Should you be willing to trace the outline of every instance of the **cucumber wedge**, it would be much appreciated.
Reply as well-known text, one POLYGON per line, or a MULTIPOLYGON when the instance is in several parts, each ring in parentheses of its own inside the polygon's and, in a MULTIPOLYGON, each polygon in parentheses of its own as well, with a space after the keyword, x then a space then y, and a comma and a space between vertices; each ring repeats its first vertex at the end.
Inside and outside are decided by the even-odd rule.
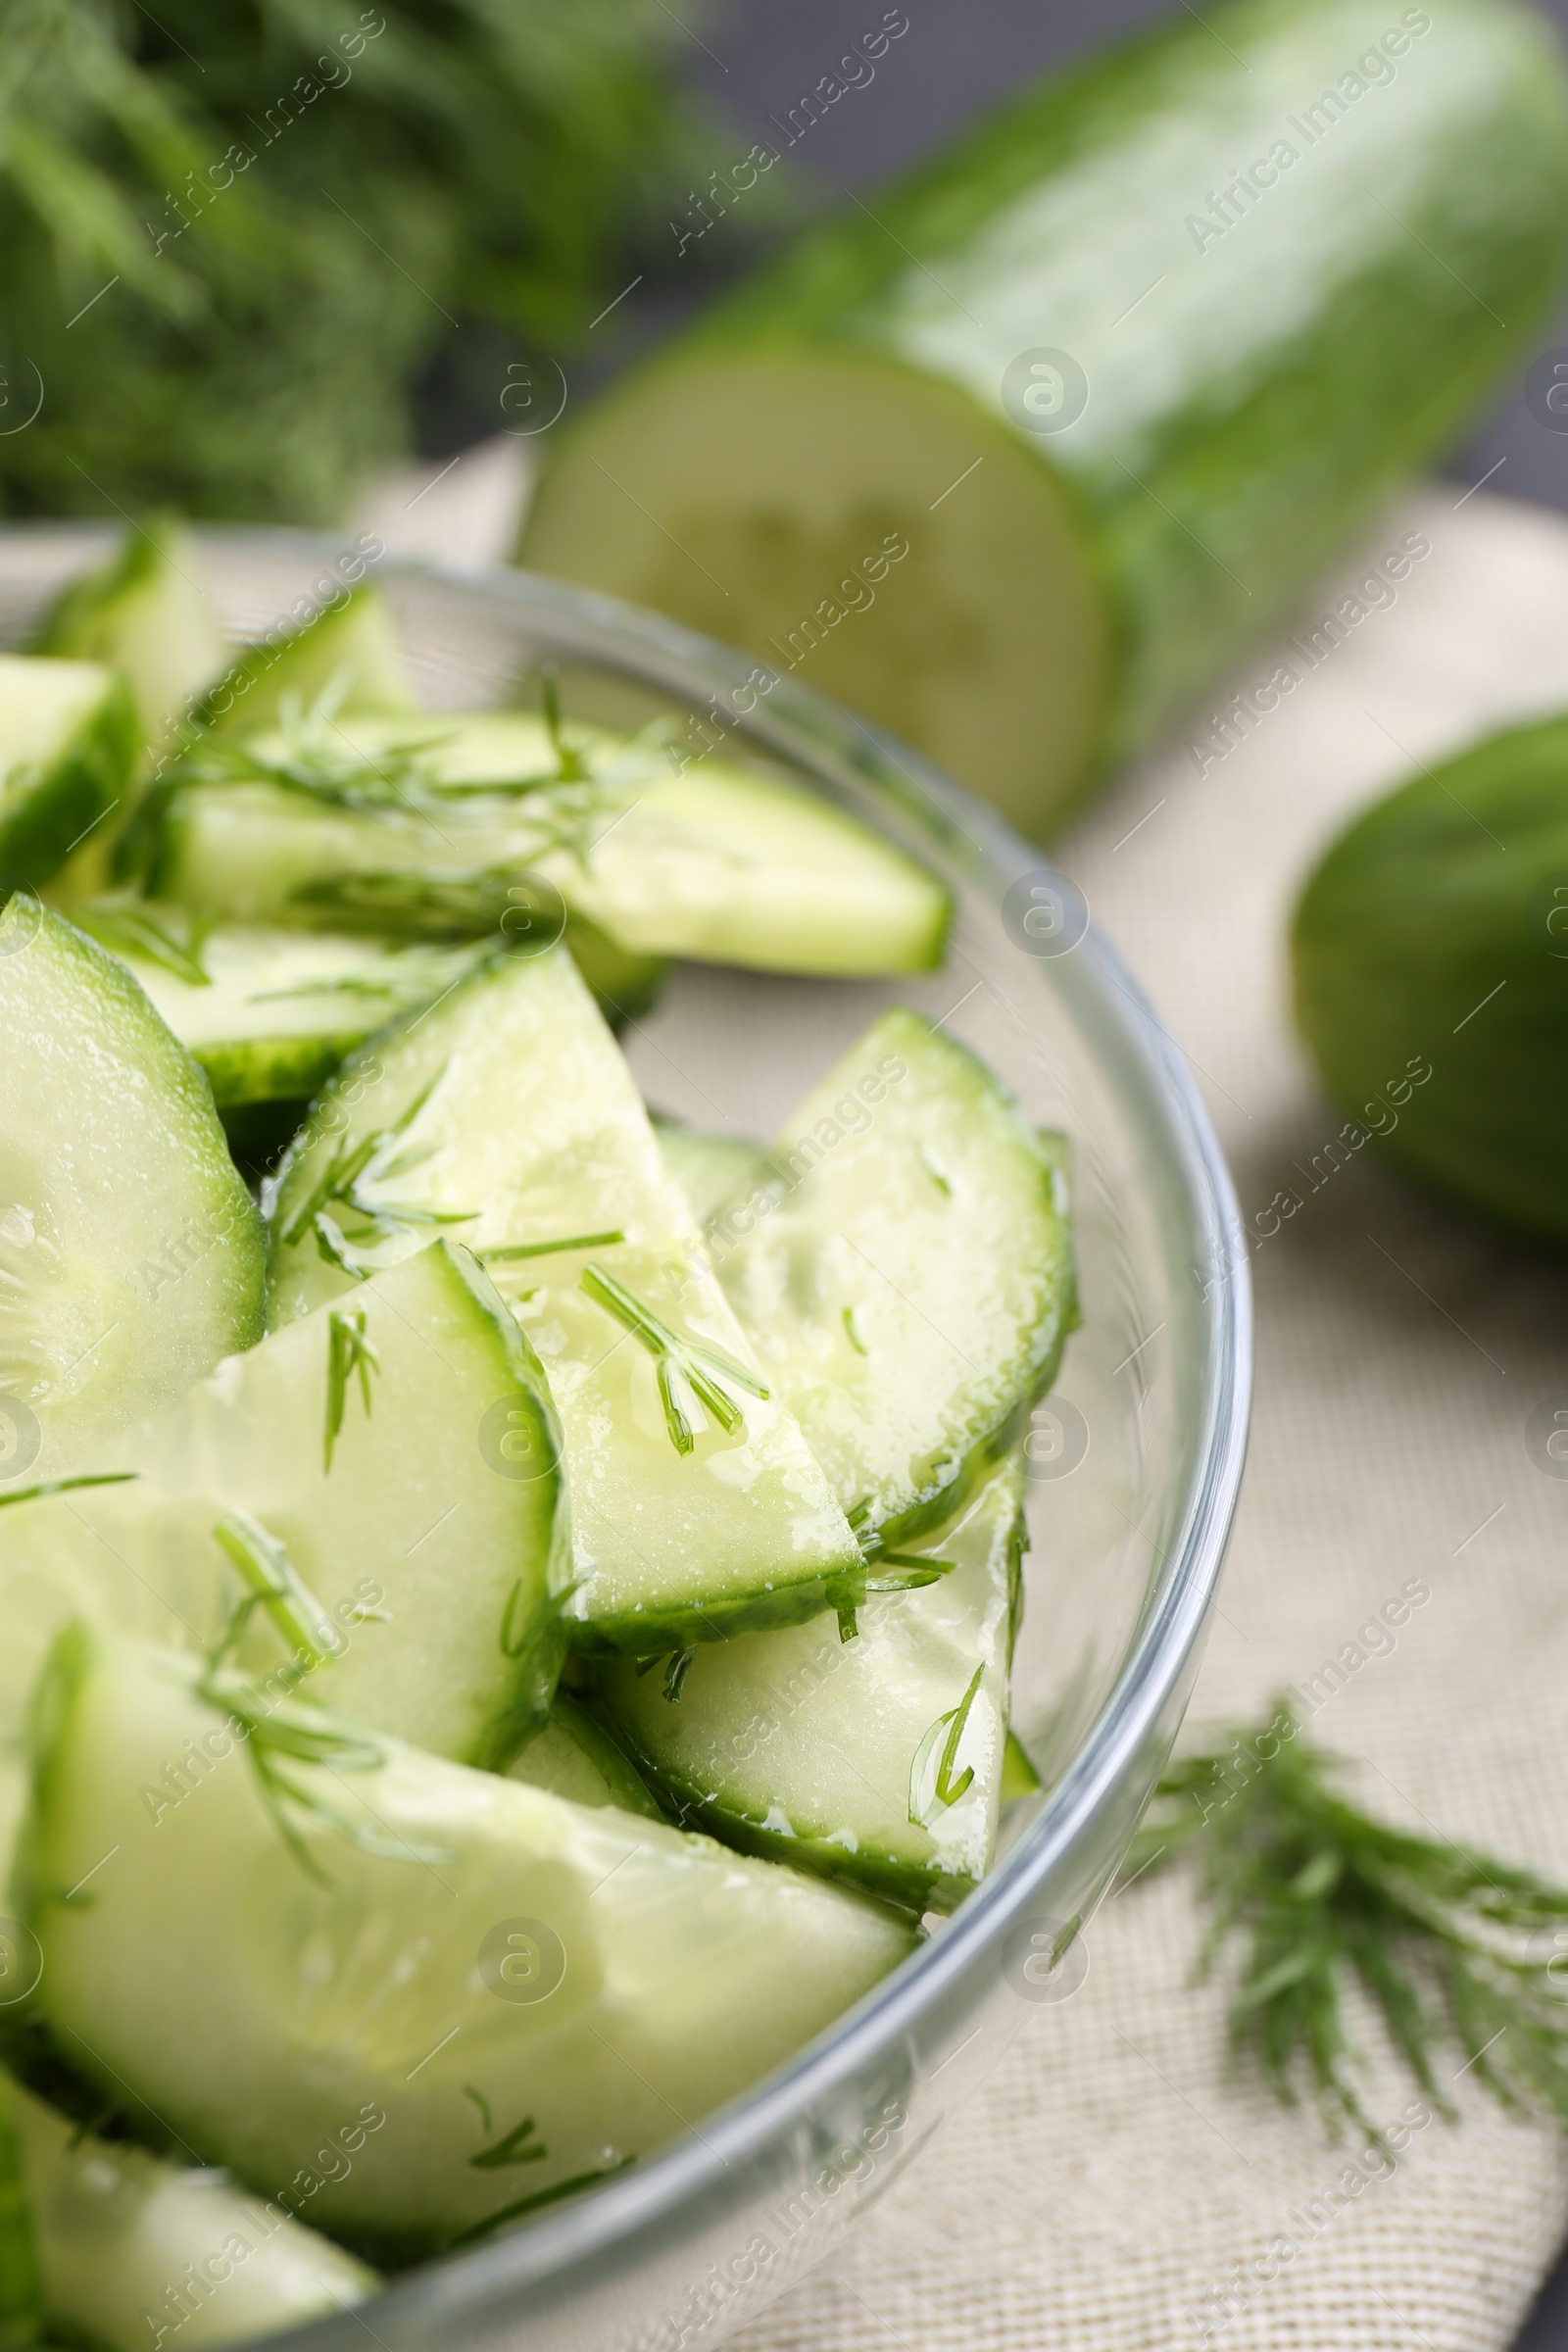
POLYGON ((565 1692, 558 1692, 547 1723, 507 1769, 511 1778, 590 1807, 616 1806, 623 1812, 664 1821, 669 1818, 625 1753, 585 1708, 565 1692))
POLYGON ((270 1320, 278 1327, 421 1247, 441 1221, 487 1264, 544 1363, 564 1431, 577 1588, 564 1609, 573 1644, 655 1655, 750 1626, 796 1622, 856 1595, 861 1551, 794 1420, 771 1395, 710 1265, 687 1203, 668 1175, 630 1073, 568 955, 557 947, 536 955, 493 954, 427 1011, 402 1017, 352 1057, 324 1093, 268 1193, 270 1320))
POLYGON ((39 2277, 43 2317, 55 2339, 100 2347, 102 2352, 151 2352, 165 2341, 199 2347, 270 2332, 361 2302, 381 2284, 373 2271, 295 2219, 286 2203, 248 2195, 219 2171, 175 2165, 131 2144, 94 2137, 17 2083, 7 2090, 39 2277))
POLYGON ((710 1217, 736 1196, 744 1193, 763 1168, 766 1156, 762 1147, 748 1138, 706 1133, 656 1112, 652 1120, 666 1166, 681 1188, 699 1224, 706 1224, 710 1217))
POLYGON ((118 1431, 179 1395, 225 1355, 251 1346, 262 1330, 263 1261, 259 1218, 229 1158, 207 1083, 121 963, 33 898, 14 897, 0 914, 0 1488, 66 1474, 118 1431))
POLYGON ((363 583, 322 607, 297 630, 276 632, 244 650, 193 708, 192 723, 219 733, 247 732, 273 724, 289 706, 308 710, 327 698, 336 716, 351 711, 412 712, 417 707, 398 647, 396 628, 379 590, 373 583, 363 583))
POLYGON ((137 712, 124 681, 97 662, 0 655, 0 893, 48 881, 86 836, 125 801, 141 744, 137 712))
POLYGON ((60 1640, 39 1694, 33 1791, 14 1898, 45 1956, 32 2006, 85 2072, 266 2194, 295 2181, 315 2227, 405 2259, 519 2219, 661 2145, 772 2068, 849 2007, 911 1948, 909 1929, 864 1899, 640 1817, 582 1807, 533 1788, 428 1757, 302 1705, 290 1711, 294 1750, 252 1709, 248 1740, 235 1743, 233 1692, 202 1700, 193 1664, 72 1628, 60 1640), (184 1800, 155 1821, 143 1791, 187 1751, 213 1760, 184 1800), (318 2154, 358 2120, 368 2136, 332 2180, 318 2154), (259 1785, 258 1762, 286 1772, 285 1837, 259 1785), (65 1899, 91 1870, 91 1903, 65 1899), (301 1756, 313 1738, 326 1763, 301 1756))
POLYGON ((162 905, 122 894, 73 906, 72 920, 125 963, 161 1016, 206 1073, 219 1108, 263 1102, 310 1100, 352 1050, 398 1012, 427 1003, 452 984, 472 961, 473 948, 231 925, 211 927, 188 906, 162 905))
POLYGON ((1043 1140, 984 1065, 914 1012, 893 1007, 804 1102, 773 1148, 766 1178, 710 1223, 710 1238, 721 1280, 770 1380, 798 1419, 869 1555, 908 1543, 953 1516, 977 1482, 1014 1444, 1031 1407, 1048 1390, 1077 1315, 1066 1184, 1057 1138, 1043 1140))
POLYGON ((871 1595, 858 1613, 858 1638, 843 1643, 830 1620, 709 1646, 693 1655, 673 1704, 660 1678, 609 1660, 595 1668, 596 1703, 611 1728, 682 1819, 742 1849, 816 1871, 919 1910, 951 1910, 983 1878, 993 1859, 1007 1725, 1011 1636, 1020 1598, 1019 1562, 1028 1538, 1021 1510, 1022 1471, 1013 1461, 989 1481, 956 1526, 902 1561, 888 1582, 921 1576, 913 1561, 930 1557, 929 1584, 871 1595))
POLYGON ((568 739, 527 713, 496 712, 415 722, 343 714, 324 745, 289 730, 246 738, 247 781, 213 754, 192 763, 199 780, 171 793, 149 859, 146 888, 246 921, 342 920, 343 909, 383 904, 382 927, 399 928, 397 877, 438 876, 480 895, 484 877, 525 867, 551 883, 571 910, 632 955, 687 956, 759 968, 848 975, 923 970, 940 963, 949 913, 948 894, 931 875, 867 829, 802 788, 711 758, 677 774, 662 746, 573 726, 568 739), (347 751, 359 751, 366 764, 356 777, 347 751), (268 782, 269 763, 288 781, 268 782))
POLYGON ((53 1638, 73 1616, 195 1651, 214 1646, 240 1598, 297 1576, 307 1590, 289 1615, 286 1590, 258 1609, 240 1654, 260 1674, 294 1658, 308 1663, 311 1693, 440 1754, 494 1768, 545 1722, 561 1658, 560 1596, 570 1570, 559 1435, 543 1375, 514 1320, 466 1253, 440 1243, 361 1287, 342 1310, 328 1306, 280 1330, 120 1441, 109 1461, 136 1475, 18 1501, 0 1510, 0 1755, 19 1739, 27 1691, 53 1638))
POLYGON ((98 662, 122 674, 132 693, 144 742, 155 746, 225 666, 229 653, 210 599, 198 584, 199 561, 185 531, 166 520, 130 530, 110 562, 69 584, 46 614, 30 650, 38 655, 98 662))

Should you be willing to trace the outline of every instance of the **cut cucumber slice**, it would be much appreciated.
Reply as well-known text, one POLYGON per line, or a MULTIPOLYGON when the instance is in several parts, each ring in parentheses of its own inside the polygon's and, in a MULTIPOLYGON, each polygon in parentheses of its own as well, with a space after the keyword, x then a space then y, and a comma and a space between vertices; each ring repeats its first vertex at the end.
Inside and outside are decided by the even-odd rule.
POLYGON ((567 954, 553 948, 536 956, 494 954, 427 1011, 402 1017, 349 1060, 324 1094, 269 1192, 270 1320, 281 1325, 419 1247, 441 1219, 488 1265, 542 1358, 564 1429, 577 1588, 564 1612, 573 1643, 654 1655, 753 1625, 795 1622, 856 1595, 861 1552, 793 1419, 765 1390, 750 1348, 713 1275, 686 1202, 667 1173, 634 1081, 567 954))
POLYGON ((0 893, 47 881, 63 865, 69 854, 125 799, 141 746, 138 716, 124 681, 96 662, 0 655, 0 893))
POLYGON ((52 1638, 73 1614, 182 1647, 209 1648, 241 1596, 294 1574, 308 1590, 293 1610, 260 1607, 240 1654, 262 1673, 306 1645, 312 1693, 435 1752, 489 1767, 503 1764, 547 1715, 562 1652, 559 1601, 569 1571, 560 1440, 543 1374, 510 1313, 466 1253, 439 1243, 359 1288, 352 1300, 289 1324, 120 1441, 109 1467, 135 1467, 128 1483, 81 1488, 0 1509, 0 1616, 8 1635, 0 1681, 0 1739, 17 1731, 23 1698, 52 1638))
POLYGON ((890 1579, 918 1577, 917 1558, 935 1561, 926 1586, 871 1595, 858 1612, 858 1638, 844 1643, 830 1621, 710 1645, 693 1656, 672 1704, 661 1678, 610 1660, 595 1668, 596 1703, 679 1817, 745 1850, 795 1863, 922 1910, 950 1910, 982 1879, 993 1859, 1007 1722, 1011 1634, 1020 1599, 1019 1561, 1028 1537, 1021 1510, 1022 1470, 1014 1461, 991 1479, 957 1524, 918 1552, 902 1556, 890 1579))
POLYGON ((39 1697, 34 1782, 16 1896, 45 1957, 32 2004, 74 2060, 122 2105, 129 2093, 197 2151, 267 2192, 299 2180, 315 2226, 405 2258, 521 2218, 665 2142, 774 2067, 856 2001, 911 1948, 909 1929, 864 1899, 643 1818, 583 1807, 497 1775, 473 1773, 298 1705, 288 1721, 327 1761, 282 1751, 271 1724, 235 1744, 226 1696, 203 1703, 192 1664, 73 1628, 60 1640, 39 1697), (155 1820, 142 1793, 187 1751, 213 1760, 184 1800, 155 1820), (286 1839, 258 1784, 257 1757, 287 1774, 286 1839), (368 2135, 332 2181, 318 2154, 357 2121, 368 2135), (92 1903, 64 1899, 92 1871, 92 1903))
POLYGON ((220 2171, 174 2165, 128 2143, 95 2138, 21 2086, 7 2086, 41 2282, 42 2313, 54 2337, 111 2352, 145 2352, 172 2339, 186 2347, 215 2344, 265 2333, 363 2302, 382 2283, 372 2270, 293 2218, 286 2203, 248 2196, 220 2171))
POLYGON ((483 877, 526 867, 552 884, 570 908, 625 951, 809 973, 856 975, 921 970, 940 963, 950 908, 946 891, 930 874, 858 822, 801 787, 712 759, 676 775, 662 747, 574 726, 565 742, 531 714, 504 712, 409 721, 340 716, 323 750, 288 731, 246 739, 245 757, 285 770, 293 782, 200 781, 171 794, 149 860, 147 888, 244 920, 340 919, 344 910, 379 906, 381 927, 398 929, 398 875, 443 877, 480 897, 483 877), (357 747, 368 763, 357 780, 343 766, 345 746, 357 747))
POLYGON ((627 1756, 585 1708, 564 1692, 558 1692, 547 1723, 508 1768, 511 1778, 590 1807, 616 1806, 622 1811, 663 1821, 669 1818, 627 1756))
POLYGON ((211 602, 198 582, 199 561, 187 534, 176 524, 165 521, 130 530, 110 562, 69 584, 46 614, 31 649, 35 654, 97 662, 122 674, 131 690, 144 741, 155 745, 225 666, 229 652, 211 602))
POLYGON ((738 1195, 744 1194, 766 1164, 762 1147, 748 1138, 705 1133, 655 1111, 653 1123, 666 1166, 683 1191, 698 1222, 705 1225, 712 1214, 738 1195))
POLYGON ((721 1279, 778 1394, 796 1415, 869 1553, 906 1544, 951 1517, 976 1483, 1015 1441, 1033 1403, 1048 1391, 1077 1314, 1066 1186, 1058 1138, 1044 1143, 998 1082, 975 1057, 913 1012, 891 1008, 799 1108, 770 1154, 768 1181, 715 1218, 710 1230, 721 1279))
MULTIPOLYGON (((1521 355, 1560 284, 1568 200, 1568 105, 1557 43, 1537 13, 1487 0, 1398 11, 1377 0, 1237 0, 1171 20, 1015 96, 905 179, 842 210, 556 434, 518 560, 690 622, 760 657, 762 685, 786 670, 881 720, 1034 832, 1057 819, 1097 770, 1152 737, 1295 606, 1313 572, 1366 530, 1396 484, 1444 449, 1521 355)), ((780 136, 792 145, 809 126, 808 98, 780 136)))
POLYGON ((309 710, 327 696, 337 716, 352 711, 412 712, 417 706, 400 654, 395 624, 376 585, 364 582, 321 608, 297 630, 276 632, 245 650, 194 708, 193 723, 222 734, 247 732, 273 724, 289 706, 309 710))
POLYGON ((122 1427, 160 1406, 260 1335, 264 1296, 260 1221, 228 1155, 207 1083, 121 963, 34 899, 19 896, 0 911, 0 1487, 66 1473, 122 1427))
POLYGON ((472 960, 474 949, 236 925, 211 927, 190 908, 119 895, 73 906, 72 919, 126 964, 161 1016, 205 1071, 220 1108, 257 1102, 310 1100, 346 1055, 398 1012, 427 1003, 452 984, 472 960))

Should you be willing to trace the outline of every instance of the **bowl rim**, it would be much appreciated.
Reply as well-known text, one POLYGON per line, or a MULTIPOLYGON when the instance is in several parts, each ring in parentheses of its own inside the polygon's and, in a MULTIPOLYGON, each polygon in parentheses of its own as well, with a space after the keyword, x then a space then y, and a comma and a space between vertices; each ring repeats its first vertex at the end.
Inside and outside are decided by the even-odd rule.
MULTIPOLYGON (((994 1873, 958 1908, 941 1932, 782 2067, 623 2176, 494 2243, 431 2258, 373 2298, 388 2323, 457 2318, 463 2306, 540 2286, 677 2210, 777 2137, 847 2079, 897 2048, 1015 1922, 1152 1745, 1175 1730, 1168 1718, 1214 1599, 1244 1469, 1250 1399, 1252 1318, 1246 1237, 1218 1138, 1180 1050, 1115 949, 1092 921, 1074 952, 1089 992, 1130 1054, 1182 1174, 1200 1259, 1194 1266, 1210 1366, 1181 1513, 1122 1668, 1068 1766, 994 1873)), ((806 768, 837 762, 925 827, 949 857, 956 835, 977 850, 976 874, 1004 882, 1052 876, 1072 903, 1079 894, 993 809, 879 726, 775 671, 772 684, 735 732, 806 768)), ((556 641, 662 690, 728 701, 766 664, 658 614, 544 574, 388 556, 366 556, 364 576, 425 579, 501 604, 556 641)), ((266 525, 191 525, 197 543, 332 563, 352 551, 348 536, 266 525)), ((309 2348, 347 2338, 348 2309, 268 2336, 268 2343, 309 2348)), ((99 536, 102 526, 20 521, 0 528, 0 561, 9 542, 99 536)))

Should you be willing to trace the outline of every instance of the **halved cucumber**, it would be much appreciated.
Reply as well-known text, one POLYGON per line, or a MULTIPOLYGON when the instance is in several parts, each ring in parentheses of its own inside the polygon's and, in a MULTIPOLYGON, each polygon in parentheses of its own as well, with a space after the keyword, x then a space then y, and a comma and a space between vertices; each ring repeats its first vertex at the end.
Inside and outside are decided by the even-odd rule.
POLYGON ((148 890, 252 921, 328 920, 364 901, 368 877, 383 876, 384 927, 395 927, 398 875, 466 876, 473 890, 484 875, 527 867, 558 889, 569 908, 626 951, 801 972, 850 975, 920 970, 940 963, 949 913, 948 894, 932 875, 858 822, 799 786, 713 759, 675 773, 662 747, 573 726, 568 743, 529 713, 496 712, 416 721, 340 716, 317 780, 287 732, 247 738, 246 753, 286 769, 293 781, 196 782, 171 795, 147 869, 148 890), (340 768, 345 746, 357 747, 367 762, 356 806, 340 768))
POLYGON ((343 936, 241 925, 210 926, 189 908, 121 895, 74 906, 71 918, 126 964, 161 1016, 206 1073, 219 1107, 270 1101, 308 1101, 349 1053, 400 1011, 429 1002, 457 979, 474 957, 472 946, 343 936))
POLYGON ((669 1819, 622 1749, 575 1698, 558 1691, 547 1723, 508 1767, 509 1777, 589 1807, 614 1805, 624 1812, 664 1821, 669 1819))
POLYGON ((53 912, 24 894, 0 911, 0 1488, 68 1471, 119 1430, 181 1393, 224 1355, 250 1346, 262 1331, 263 1267, 260 1221, 228 1155, 207 1083, 122 964, 53 912))
POLYGON ((780 1396, 796 1415, 869 1553, 908 1542, 952 1516, 978 1480, 1011 1446, 1032 1405, 1048 1390, 1077 1315, 1067 1193, 1058 1138, 1043 1141, 994 1076, 972 1055, 911 1010, 891 1008, 804 1102, 773 1148, 766 1179, 710 1225, 720 1279, 780 1396))
POLYGON ((96 662, 0 654, 0 893, 47 881, 64 863, 70 853, 125 799, 141 745, 137 712, 125 681, 96 662))
POLYGON ((928 1585, 875 1594, 858 1611, 858 1638, 844 1643, 830 1621, 731 1641, 694 1653, 673 1701, 662 1678, 608 1660, 595 1669, 596 1701, 606 1720, 683 1820, 707 1829, 730 1844, 844 1880, 918 1909, 950 1910, 983 1878, 993 1858, 1007 1724, 1011 1640, 1020 1597, 1019 1561, 1028 1537, 1021 1511, 1022 1470, 1014 1460, 990 1481, 955 1527, 904 1561, 893 1581, 921 1575, 913 1561, 929 1557, 928 1585))
POLYGON ((659 2146, 776 2065, 850 2006, 911 1948, 909 1929, 864 1899, 643 1818, 576 1805, 538 1789, 429 1757, 300 1705, 288 1722, 326 1761, 281 1752, 265 1727, 237 1744, 229 1705, 202 1700, 193 1664, 72 1628, 61 1638, 39 1695, 33 1792, 15 1896, 45 1960, 31 2004, 87 2074, 265 2192, 300 2180, 314 2223, 365 2246, 415 2255, 521 2218, 659 2146), (203 1760, 186 1799, 155 1821, 142 1792, 186 1752, 203 1760), (368 2133, 336 2180, 322 2180, 321 2151, 355 2121, 368 2133), (258 1758, 288 1778, 286 1840, 258 1784, 258 1758), (91 1903, 66 1899, 91 1872, 91 1903))
POLYGON ((499 1280, 544 1363, 564 1430, 577 1589, 565 1608, 573 1643, 652 1655, 751 1626, 796 1622, 857 1594, 861 1552, 792 1417, 769 1393, 710 1264, 686 1201, 668 1175, 630 1073, 569 956, 558 947, 536 955, 493 954, 426 1012, 405 1016, 369 1042, 329 1085, 269 1192, 270 1320, 281 1325, 422 1245, 432 1221, 446 1222, 499 1280))
MULTIPOLYGON (((43 2316, 53 2338, 112 2352, 151 2352, 172 2338, 187 2348, 268 2333, 364 2301, 381 2282, 368 2267, 295 2219, 283 2198, 301 2196, 292 2183, 279 2182, 271 2200, 248 2195, 220 2171, 173 2164, 131 2144, 94 2137, 20 2085, 6 2085, 38 2271, 43 2316)), ((340 2163, 353 2160, 340 2138, 332 2152, 340 2163)))
POLYGON ((197 580, 199 564, 187 534, 176 524, 164 521, 130 529, 117 553, 104 564, 69 583, 45 615, 30 649, 37 655, 95 662, 122 674, 131 690, 144 741, 155 744, 225 665, 228 650, 212 603, 197 580))
POLYGON ((337 715, 350 711, 411 712, 417 707, 399 650, 395 625, 377 586, 365 582, 324 605, 296 629, 278 631, 245 649, 194 707, 193 722, 224 734, 263 728, 276 721, 288 702, 306 710, 331 695, 337 715))
POLYGON ((680 1186, 700 1225, 737 1195, 745 1191, 765 1165, 764 1148, 746 1137, 706 1133, 655 1111, 652 1122, 666 1165, 680 1186))
POLYGON ((184 1647, 209 1646, 239 1597, 266 1591, 241 1653, 261 1673, 307 1644, 312 1693, 435 1752, 489 1766, 503 1764, 547 1714, 561 1656, 559 1601, 569 1571, 560 1440, 542 1370, 492 1287, 466 1253, 439 1243, 361 1287, 352 1300, 289 1324, 118 1442, 106 1467, 133 1469, 133 1479, 46 1495, 0 1510, 0 1606, 9 1639, 0 1681, 0 1738, 16 1729, 20 1700, 55 1633, 74 1613, 184 1647), (288 1570, 308 1589, 288 1613, 288 1570))

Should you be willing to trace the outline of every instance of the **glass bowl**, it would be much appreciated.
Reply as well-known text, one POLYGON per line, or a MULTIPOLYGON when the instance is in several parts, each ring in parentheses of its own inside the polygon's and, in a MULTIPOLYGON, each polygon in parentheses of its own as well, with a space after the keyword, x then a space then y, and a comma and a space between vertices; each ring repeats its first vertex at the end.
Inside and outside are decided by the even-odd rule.
MULTIPOLYGON (((1004 1076, 1032 1117, 1071 1138, 1084 1321, 1030 1436, 1028 1599, 1015 1668, 1013 1725, 1041 1775, 1043 1792, 1007 1807, 996 1872, 899 1970, 787 2065, 613 2181, 505 2238, 403 2276, 374 2303, 372 2336, 385 2352, 478 2345, 557 2352, 686 2352, 746 2323, 826 2253, 999 2061, 1034 2002, 1062 1997, 1083 1964, 1075 1934, 1108 1884, 1166 1756, 1192 1686, 1243 1468, 1250 1374, 1249 1281, 1230 1183, 1208 1121, 1175 1048, 1076 892, 979 803, 894 741, 783 674, 656 616, 536 575, 447 570, 381 561, 379 549, 286 531, 205 530, 196 541, 207 586, 232 634, 257 638, 371 568, 390 599, 420 694, 435 709, 506 702, 542 660, 560 664, 566 710, 630 726, 662 712, 693 760, 719 747, 773 761, 903 844, 945 877, 956 902, 950 953, 942 971, 893 983, 796 980, 690 964, 676 967, 659 1004, 622 1041, 650 1102, 699 1125, 768 1137, 810 1084, 895 996, 937 1018, 1004 1076)), ((111 534, 82 525, 0 531, 0 644, 23 645, 47 596, 111 546, 111 534)), ((323 2352, 363 2352, 367 2322, 346 2312, 290 2333, 286 2342, 323 2352)))

